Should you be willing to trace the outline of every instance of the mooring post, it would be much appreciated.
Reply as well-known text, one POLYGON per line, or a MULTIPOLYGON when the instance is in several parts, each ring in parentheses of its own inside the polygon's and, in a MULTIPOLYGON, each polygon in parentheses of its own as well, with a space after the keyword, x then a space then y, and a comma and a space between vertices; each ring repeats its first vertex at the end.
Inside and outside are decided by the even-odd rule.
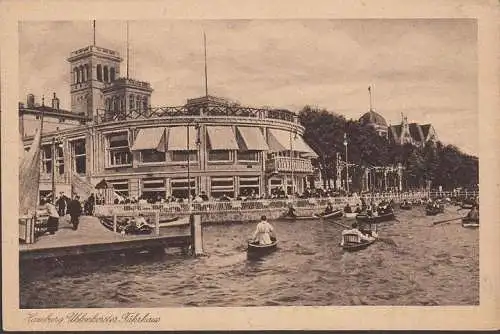
POLYGON ((117 232, 117 216, 116 214, 117 213, 113 214, 113 231, 116 232, 117 232))
POLYGON ((201 215, 199 214, 191 214, 190 217, 191 231, 191 235, 193 251, 193 255, 196 256, 203 255, 203 241, 202 236, 201 215))
POLYGON ((155 225, 155 232, 157 236, 161 234, 160 233, 159 212, 157 209, 154 213, 155 225))

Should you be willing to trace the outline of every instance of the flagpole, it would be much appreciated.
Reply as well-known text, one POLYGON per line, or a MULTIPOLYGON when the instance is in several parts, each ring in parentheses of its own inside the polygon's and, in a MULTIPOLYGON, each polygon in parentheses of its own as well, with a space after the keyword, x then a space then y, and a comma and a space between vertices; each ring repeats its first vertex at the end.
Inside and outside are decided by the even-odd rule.
POLYGON ((96 31, 95 20, 93 20, 93 46, 97 45, 96 44, 96 31))
POLYGON ((126 78, 129 79, 129 21, 127 21, 126 24, 126 31, 127 37, 126 35, 127 41, 127 55, 126 72, 126 78))
POLYGON ((208 96, 208 82, 207 65, 207 55, 206 40, 206 36, 205 32, 203 32, 204 40, 204 62, 205 80, 205 96, 208 96))
POLYGON ((368 87, 369 95, 370 111, 372 111, 372 96, 371 85, 368 87))

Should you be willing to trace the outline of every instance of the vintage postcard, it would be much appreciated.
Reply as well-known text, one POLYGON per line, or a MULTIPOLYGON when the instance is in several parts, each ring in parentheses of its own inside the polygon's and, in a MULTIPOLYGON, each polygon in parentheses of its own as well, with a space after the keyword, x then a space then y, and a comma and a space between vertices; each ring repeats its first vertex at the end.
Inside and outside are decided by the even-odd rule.
POLYGON ((498 3, 483 1, 413 3, 407 7, 393 1, 344 4, 337 2, 274 2, 111 2, 7 2, 2 4, 2 219, 4 327, 9 330, 306 329, 486 329, 498 327, 498 200, 498 51, 498 3))

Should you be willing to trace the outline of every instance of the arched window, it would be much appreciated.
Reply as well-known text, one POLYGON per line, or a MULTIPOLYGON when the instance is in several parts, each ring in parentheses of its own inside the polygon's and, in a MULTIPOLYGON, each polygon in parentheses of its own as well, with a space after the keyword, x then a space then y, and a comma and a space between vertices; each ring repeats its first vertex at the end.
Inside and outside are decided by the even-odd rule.
POLYGON ((141 97, 139 96, 137 96, 136 101, 136 110, 139 111, 141 110, 141 97))
POLYGON ((112 83, 115 79, 115 69, 116 68, 112 67, 110 69, 110 80, 112 83))
POLYGON ((109 82, 108 67, 106 66, 104 66, 104 82, 109 82))
POLYGON ((148 97, 145 96, 143 99, 143 110, 146 111, 148 110, 148 97))
POLYGON ((113 109, 116 113, 119 109, 117 108, 119 108, 119 104, 118 97, 113 97, 113 109))
POLYGON ((105 107, 106 111, 110 111, 111 107, 111 105, 110 98, 106 98, 105 103, 105 107))
POLYGON ((134 96, 132 93, 129 97, 129 108, 130 110, 134 110, 135 109, 134 106, 135 108, 134 103, 134 96))
POLYGON ((120 111, 123 112, 125 111, 125 99, 124 97, 120 97, 120 111))
POLYGON ((101 82, 102 82, 102 68, 101 64, 98 64, 97 67, 97 80, 101 82))
POLYGON ((91 75, 89 70, 89 66, 90 65, 86 64, 85 63, 84 68, 86 80, 87 81, 91 80, 91 75))
POLYGON ((77 67, 75 67, 74 70, 74 82, 75 84, 79 83, 79 72, 77 67))
POLYGON ((85 82, 86 81, 86 77, 83 65, 80 65, 79 67, 81 82, 85 82))

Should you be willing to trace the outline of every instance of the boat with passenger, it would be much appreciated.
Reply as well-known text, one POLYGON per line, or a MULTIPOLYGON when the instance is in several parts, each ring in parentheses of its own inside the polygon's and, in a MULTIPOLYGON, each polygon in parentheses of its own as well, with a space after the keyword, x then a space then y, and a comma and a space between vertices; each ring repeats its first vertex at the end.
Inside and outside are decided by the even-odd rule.
POLYGON ((376 224, 372 231, 372 224, 367 224, 367 226, 358 228, 358 224, 356 222, 352 224, 352 229, 342 231, 342 240, 340 245, 344 251, 351 252, 360 250, 364 249, 373 244, 377 240, 378 236, 376 229, 376 224))
POLYGON ((250 259, 258 259, 263 257, 277 250, 277 246, 278 242, 276 238, 271 238, 272 243, 270 244, 260 244, 257 242, 252 241, 248 243, 247 253, 247 257, 250 259))

